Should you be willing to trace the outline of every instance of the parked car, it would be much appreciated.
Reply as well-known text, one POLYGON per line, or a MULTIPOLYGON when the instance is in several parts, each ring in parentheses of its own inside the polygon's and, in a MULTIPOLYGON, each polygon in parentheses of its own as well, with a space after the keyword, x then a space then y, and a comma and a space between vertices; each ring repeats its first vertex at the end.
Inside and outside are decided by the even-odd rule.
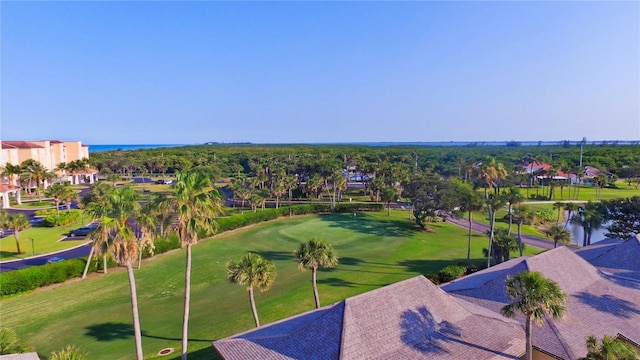
POLYGON ((52 257, 47 260, 47 264, 55 263, 58 262, 63 261, 66 259, 59 257, 52 257))
POLYGON ((97 224, 90 224, 90 225, 78 228, 70 231, 68 235, 70 237, 83 236, 87 236, 91 230, 95 229, 97 226, 97 224))
POLYGON ((167 180, 161 179, 156 181, 156 184, 172 184, 173 182, 173 180, 167 180))

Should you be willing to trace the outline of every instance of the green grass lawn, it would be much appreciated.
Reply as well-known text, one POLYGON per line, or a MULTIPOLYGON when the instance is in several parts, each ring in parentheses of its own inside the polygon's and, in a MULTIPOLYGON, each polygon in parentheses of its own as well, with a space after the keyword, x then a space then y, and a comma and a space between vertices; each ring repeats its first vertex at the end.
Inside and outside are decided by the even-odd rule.
POLYGON ((82 239, 77 239, 70 238, 67 240, 61 241, 70 230, 77 228, 89 222, 89 218, 87 216, 72 224, 53 228, 41 226, 29 228, 19 232, 20 245, 22 254, 17 254, 16 240, 13 234, 0 239, 0 260, 5 261, 19 259, 32 256, 33 251, 37 255, 45 254, 70 248, 82 244, 88 240, 82 239), (33 239, 33 250, 31 239, 33 239))
MULTIPOLYGON (((268 222, 199 242, 193 249, 192 294, 189 339, 190 359, 216 359, 211 341, 254 328, 246 288, 226 283, 224 266, 229 260, 238 259, 248 251, 255 251, 274 261, 278 272, 274 285, 266 293, 256 292, 257 307, 262 323, 266 324, 315 308, 310 281, 311 272, 299 270, 293 254, 299 243, 315 235, 330 242, 338 252, 341 261, 336 268, 319 272, 318 280, 321 303, 326 306, 348 297, 421 274, 436 272, 444 266, 466 260, 467 229, 447 223, 430 224, 432 232, 420 232, 406 217, 406 212, 393 212, 390 217, 383 213, 358 214, 355 218, 350 214, 299 217, 268 222)), ((76 280, 0 301, 2 312, 2 325, 14 329, 21 339, 29 340, 42 357, 71 343, 88 352, 91 359, 131 359, 134 353, 129 292, 126 271, 118 270, 105 275, 94 274, 84 281, 76 280)), ((159 350, 166 347, 176 347, 177 353, 172 359, 179 358, 183 299, 184 265, 184 251, 180 250, 152 258, 135 271, 137 285, 145 358, 155 358, 159 350)), ((487 246, 487 237, 478 234, 472 238, 472 259, 482 263, 481 249, 487 246)), ((531 254, 541 250, 529 247, 526 253, 531 254)))

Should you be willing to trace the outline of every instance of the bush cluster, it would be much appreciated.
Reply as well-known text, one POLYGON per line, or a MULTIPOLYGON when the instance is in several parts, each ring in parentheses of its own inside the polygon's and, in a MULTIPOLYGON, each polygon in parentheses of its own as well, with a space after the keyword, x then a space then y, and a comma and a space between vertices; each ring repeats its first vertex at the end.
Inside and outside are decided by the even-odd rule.
MULTIPOLYGON (((25 292, 39 287, 62 282, 72 278, 81 276, 86 264, 86 259, 80 258, 76 258, 55 263, 38 266, 33 266, 28 268, 7 272, 2 274, 2 285, 0 288, 0 296, 5 296, 25 292)), ((90 271, 96 271, 96 265, 94 261, 90 266, 90 271)))
POLYGON ((58 214, 56 214, 54 209, 54 214, 46 215, 43 220, 42 225, 48 227, 65 226, 73 223, 79 220, 81 216, 80 212, 72 210, 70 211, 62 211, 58 214))
POLYGON ((441 283, 448 282, 454 280, 463 276, 467 271, 467 267, 463 265, 450 265, 445 267, 438 272, 438 276, 441 283))

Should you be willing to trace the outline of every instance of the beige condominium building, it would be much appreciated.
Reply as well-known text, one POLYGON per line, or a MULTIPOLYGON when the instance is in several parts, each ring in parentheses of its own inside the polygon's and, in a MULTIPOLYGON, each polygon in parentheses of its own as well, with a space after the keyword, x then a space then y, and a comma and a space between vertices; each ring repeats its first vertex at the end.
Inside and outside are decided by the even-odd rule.
MULTIPOLYGON (((61 163, 69 163, 75 161, 89 158, 89 150, 87 145, 83 145, 81 141, 40 140, 41 141, 0 141, 0 166, 4 168, 7 164, 18 165, 29 159, 37 161, 43 165, 49 171, 55 172, 58 177, 59 181, 68 181, 73 184, 77 184, 83 182, 93 183, 98 172, 92 169, 81 172, 71 174, 65 171, 56 170, 61 163)), ((14 195, 18 203, 20 203, 20 185, 15 177, 9 177, 3 176, 0 185, 0 195, 2 198, 2 208, 9 208, 9 195, 14 195)), ((45 183, 45 189, 49 184, 45 183)))

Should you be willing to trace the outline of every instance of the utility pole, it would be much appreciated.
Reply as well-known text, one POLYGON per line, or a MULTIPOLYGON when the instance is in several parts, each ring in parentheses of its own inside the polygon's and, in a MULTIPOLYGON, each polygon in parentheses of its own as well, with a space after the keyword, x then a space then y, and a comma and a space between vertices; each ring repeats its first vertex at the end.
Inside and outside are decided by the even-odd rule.
POLYGON ((586 137, 583 137, 583 138, 580 144, 580 156, 579 165, 581 169, 583 166, 583 147, 586 142, 586 137))

